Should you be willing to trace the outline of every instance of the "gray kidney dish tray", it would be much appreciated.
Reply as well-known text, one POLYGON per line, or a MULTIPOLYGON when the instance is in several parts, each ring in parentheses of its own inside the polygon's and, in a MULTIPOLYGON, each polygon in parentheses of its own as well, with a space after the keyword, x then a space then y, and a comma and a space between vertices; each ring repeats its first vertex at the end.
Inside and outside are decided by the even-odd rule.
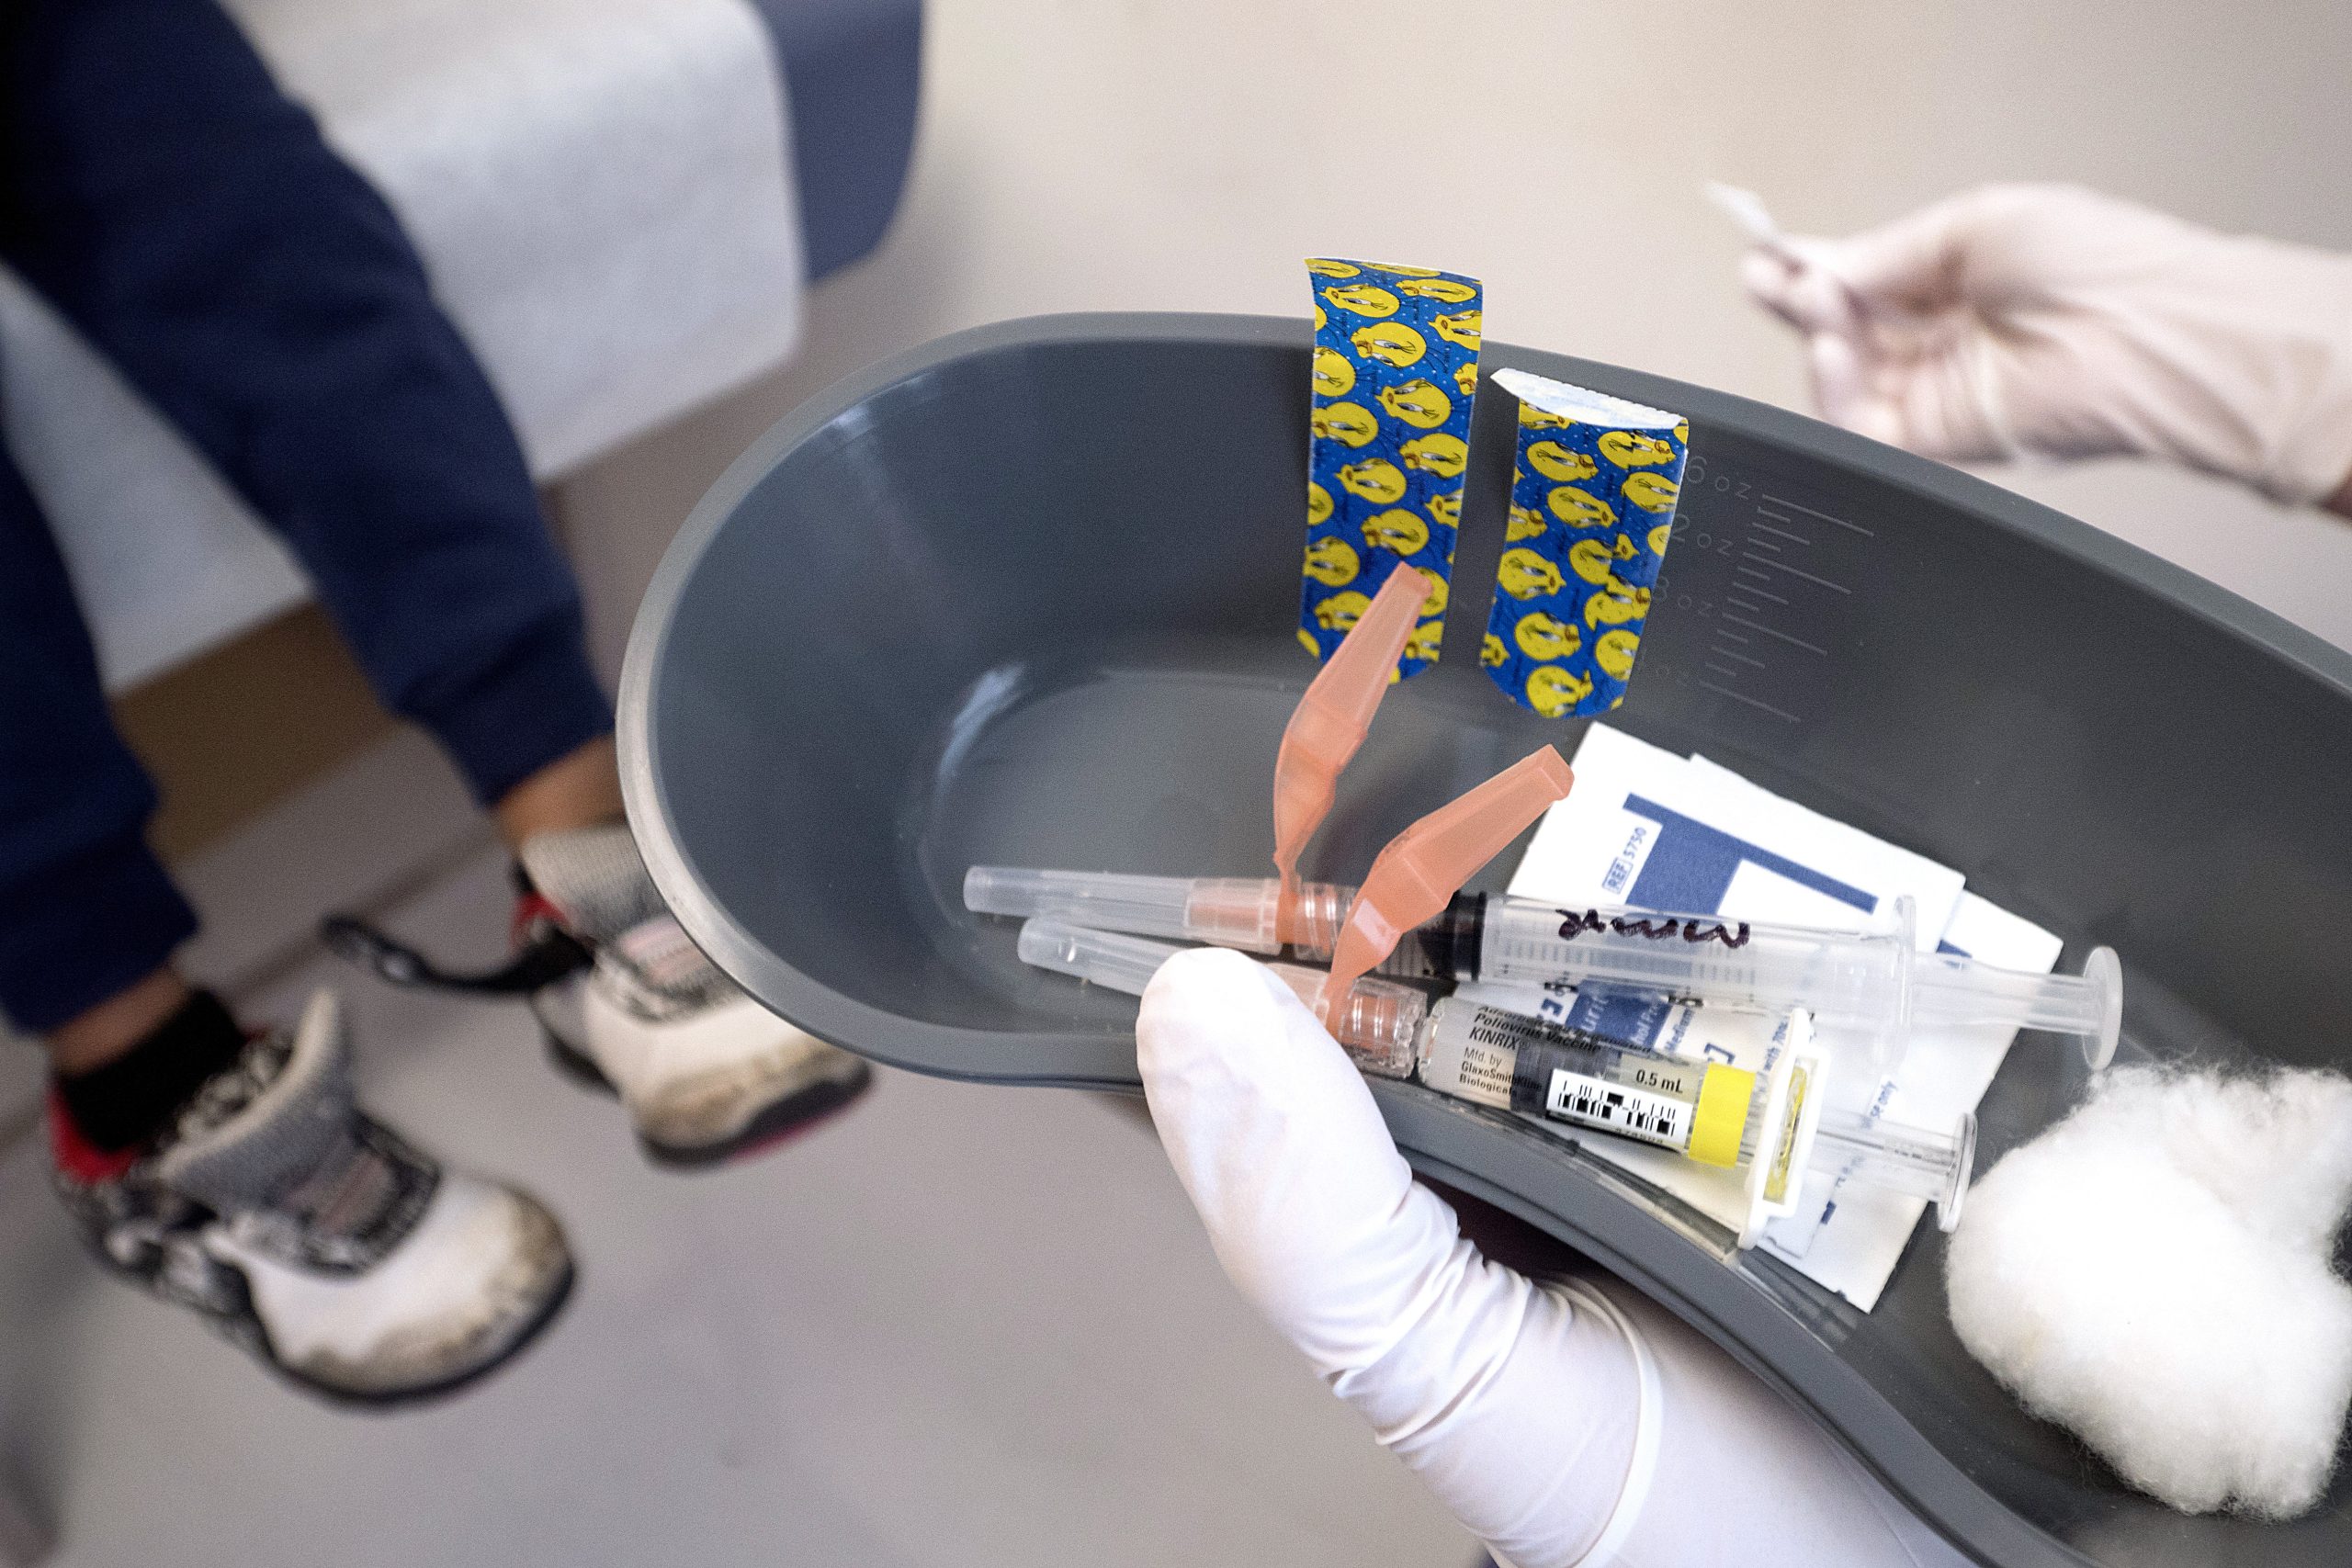
MULTIPOLYGON (((976 862, 1199 874, 1268 873, 1271 776, 1279 731, 1315 667, 1296 645, 1311 333, 1302 320, 1095 314, 1017 321, 953 336, 859 375, 788 417, 732 467, 670 547, 634 626, 618 718, 629 813, 656 880, 693 938, 756 998, 812 1032, 884 1063, 971 1080, 1134 1090, 1133 1003, 1019 964, 1010 924, 965 912, 959 878, 976 862)), ((2070 970, 2094 943, 2117 947, 2128 970, 2125 1056, 2340 1065, 2352 1043, 2352 656, 2122 542, 1962 473, 1764 405, 1619 368, 1489 343, 1485 367, 1519 367, 1687 414, 1692 435, 1679 517, 1628 700, 1610 721, 1676 751, 1702 750, 1768 788, 1964 871, 1972 888, 2066 937, 2070 970), (1737 567, 1773 530, 1804 538, 1804 570, 1736 609, 1737 567), (1720 674, 1724 630, 1747 659, 1720 674)), ((1959 1346, 1943 1311, 1941 1236, 1921 1225, 1877 1309, 1865 1315, 1770 1258, 1729 1250, 1570 1145, 1405 1083, 1373 1087, 1401 1148, 1428 1175, 1499 1205, 1622 1274, 1782 1391, 1964 1551, 1999 1565, 2352 1562, 2352 1480, 2297 1524, 2179 1516, 2127 1489, 2068 1436, 2027 1416, 1959 1346)), ((1547 739, 1571 754, 1581 731, 1508 703, 1477 665, 1513 462, 1512 400, 1489 388, 1477 413, 1442 664, 1391 694, 1309 859, 1309 874, 1352 879, 1405 824, 1547 739)), ((2030 1041, 2012 1053, 1980 1111, 1984 1165, 2061 1114, 2080 1083, 2030 1041)))

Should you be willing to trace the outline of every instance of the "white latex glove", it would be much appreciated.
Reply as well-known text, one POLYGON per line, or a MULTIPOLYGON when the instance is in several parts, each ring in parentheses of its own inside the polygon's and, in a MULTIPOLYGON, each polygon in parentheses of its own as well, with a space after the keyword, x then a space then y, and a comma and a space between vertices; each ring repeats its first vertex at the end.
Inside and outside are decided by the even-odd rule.
POLYGON ((1962 1560, 1778 1397, 1704 1341, 1618 1281, 1538 1281, 1487 1261, 1460 1234, 1453 1208, 1413 1179, 1351 1060, 1281 980, 1241 953, 1199 949, 1170 958, 1147 989, 1137 1027, 1138 1057, 1156 1126, 1227 1271, 1238 1288, 1470 1530, 1517 1568, 1614 1562, 1642 1568, 1714 1562, 1803 1565, 1958 1563, 1962 1560))
POLYGON ((1869 435, 1949 460, 2130 454, 2162 457, 2245 482, 2290 503, 2326 501, 2352 476, 2352 257, 2256 237, 2226 235, 2075 186, 2001 184, 1966 192, 1877 230, 1842 240, 1768 238, 1746 256, 1741 277, 1753 297, 1805 335, 1816 399, 1824 417, 1869 435))

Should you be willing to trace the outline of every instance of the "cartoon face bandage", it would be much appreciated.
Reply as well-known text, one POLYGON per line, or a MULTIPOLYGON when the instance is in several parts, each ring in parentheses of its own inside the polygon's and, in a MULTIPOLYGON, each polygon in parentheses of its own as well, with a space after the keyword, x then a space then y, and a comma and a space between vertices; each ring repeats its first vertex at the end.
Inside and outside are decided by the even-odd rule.
POLYGON ((1507 538, 1481 660, 1490 677, 1511 699, 1550 718, 1587 716, 1611 711, 1623 700, 1668 540, 1687 452, 1688 424, 1679 416, 1523 372, 1503 369, 1492 379, 1520 400, 1517 457, 1507 538))
POLYGON ((1401 559, 1425 570, 1437 583, 1407 645, 1398 671, 1409 677, 1436 660, 1459 517, 1479 353, 1483 288, 1477 280, 1427 269, 1317 257, 1307 261, 1317 327, 1312 367, 1310 474, 1299 640, 1325 660, 1336 649, 1353 616, 1401 559))

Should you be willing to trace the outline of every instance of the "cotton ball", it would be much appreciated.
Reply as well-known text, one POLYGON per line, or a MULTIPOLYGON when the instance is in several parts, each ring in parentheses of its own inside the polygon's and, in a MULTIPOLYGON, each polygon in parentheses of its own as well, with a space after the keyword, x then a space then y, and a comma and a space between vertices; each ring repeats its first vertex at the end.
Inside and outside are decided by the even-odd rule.
POLYGON ((2329 1254, 2352 1193, 2352 1082, 2333 1074, 2296 1071, 2252 1080, 2125 1067, 2107 1073, 2086 1104, 2035 1141, 2011 1153, 1973 1188, 1946 1258, 1949 1312, 1961 1342, 2034 1414, 2070 1428, 2134 1485, 2188 1513, 2234 1506, 2271 1519, 2293 1517, 2315 1504, 2331 1474, 2352 1391, 2352 1286, 2333 1274, 2329 1254))
POLYGON ((2153 1129, 2178 1169, 2213 1192, 2248 1224, 2301 1250, 2328 1254, 2352 1199, 2352 1079, 2326 1071, 2281 1071, 2266 1077, 2228 1078, 2207 1073, 2185 1079, 2145 1069, 2114 1077, 2114 1088, 2098 1097, 2106 1113, 2153 1129))

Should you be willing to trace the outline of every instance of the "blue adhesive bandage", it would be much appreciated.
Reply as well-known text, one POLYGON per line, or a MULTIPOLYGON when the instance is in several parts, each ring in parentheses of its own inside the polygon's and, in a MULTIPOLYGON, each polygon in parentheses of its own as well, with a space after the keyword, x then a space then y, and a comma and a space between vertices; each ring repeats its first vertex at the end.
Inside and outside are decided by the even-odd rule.
POLYGON ((1495 381, 1520 400, 1517 457, 1506 539, 1481 659, 1494 682, 1514 700, 1547 717, 1588 716, 1614 709, 1624 696, 1670 532, 1687 452, 1688 424, 1679 416, 1524 372, 1497 371, 1495 381))
POLYGON ((1319 659, 1329 658, 1400 559, 1425 570, 1436 582, 1400 660, 1399 675, 1410 676, 1437 660, 1459 518, 1481 341, 1482 287, 1476 279, 1426 269, 1316 257, 1307 262, 1316 299, 1307 532, 1298 640, 1319 659))

